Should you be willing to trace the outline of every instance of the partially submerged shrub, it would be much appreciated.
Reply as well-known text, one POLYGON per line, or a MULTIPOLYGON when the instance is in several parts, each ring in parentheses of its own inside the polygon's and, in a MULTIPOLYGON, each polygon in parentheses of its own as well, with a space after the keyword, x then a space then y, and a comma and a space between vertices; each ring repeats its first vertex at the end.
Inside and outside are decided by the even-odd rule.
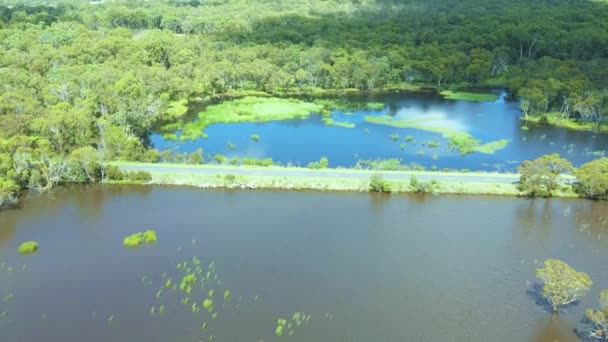
POLYGON ((24 254, 32 254, 38 251, 39 247, 38 243, 34 241, 23 242, 19 247, 19 253, 24 254))
POLYGON ((317 162, 313 162, 309 163, 307 167, 310 169, 324 169, 328 168, 329 164, 327 157, 323 157, 317 162))
POLYGON ((123 241, 124 246, 132 248, 138 247, 143 244, 154 244, 157 240, 157 236, 155 231, 151 230, 147 230, 147 231, 134 234, 125 238, 123 241))
POLYGON ((378 174, 373 174, 370 179, 369 190, 373 192, 379 192, 390 193, 392 190, 390 184, 386 181, 384 180, 382 176, 378 174))

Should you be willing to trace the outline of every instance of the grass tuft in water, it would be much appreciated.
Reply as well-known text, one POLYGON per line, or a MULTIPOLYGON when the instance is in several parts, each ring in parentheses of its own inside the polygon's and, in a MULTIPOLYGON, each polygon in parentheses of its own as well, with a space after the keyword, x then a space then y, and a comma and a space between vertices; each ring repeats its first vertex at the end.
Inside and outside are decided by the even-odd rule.
POLYGON ((21 244, 18 249, 19 253, 26 255, 35 253, 38 251, 39 247, 38 243, 34 241, 28 241, 21 244))
POLYGON ((157 240, 157 236, 155 231, 151 230, 147 230, 147 231, 134 234, 123 239, 123 246, 130 248, 135 248, 140 246, 143 244, 154 244, 157 240))
POLYGON ((369 102, 371 103, 367 103, 367 108, 371 110, 380 110, 384 109, 385 105, 384 103, 376 102, 369 102))
POLYGON ((209 299, 205 299, 203 302, 203 308, 205 308, 210 314, 213 310, 213 300, 209 299))
POLYGON ((257 142, 261 139, 260 138, 259 135, 255 134, 254 135, 250 135, 252 136, 250 137, 252 141, 257 142))

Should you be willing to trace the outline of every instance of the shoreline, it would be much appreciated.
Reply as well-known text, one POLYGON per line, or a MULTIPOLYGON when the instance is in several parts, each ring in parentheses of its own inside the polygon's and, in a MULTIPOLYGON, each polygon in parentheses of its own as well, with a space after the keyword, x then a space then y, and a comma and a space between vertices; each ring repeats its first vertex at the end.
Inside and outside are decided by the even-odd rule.
POLYGON ((545 114, 547 115, 533 116, 522 116, 521 119, 524 125, 522 129, 529 124, 537 126, 543 126, 556 127, 574 131, 583 131, 597 133, 608 133, 608 124, 602 123, 599 126, 592 123, 586 122, 582 123, 571 119, 565 119, 557 116, 557 115, 545 114))
MULTIPOLYGON (((406 171, 383 171, 348 169, 328 169, 316 170, 304 168, 271 166, 267 167, 212 165, 164 164, 119 162, 108 163, 126 171, 145 171, 151 174, 152 180, 148 182, 120 181, 108 181, 109 184, 138 184, 187 186, 200 188, 257 189, 306 190, 331 191, 370 192, 370 179, 372 175, 380 175, 390 187, 392 193, 417 193, 479 195, 492 195, 516 197, 526 197, 517 187, 518 174, 480 172, 468 173, 458 172, 406 171), (412 185, 412 176, 417 180, 412 185)), ((554 193, 552 197, 581 198, 567 182, 574 178, 564 177, 563 189, 554 193)))

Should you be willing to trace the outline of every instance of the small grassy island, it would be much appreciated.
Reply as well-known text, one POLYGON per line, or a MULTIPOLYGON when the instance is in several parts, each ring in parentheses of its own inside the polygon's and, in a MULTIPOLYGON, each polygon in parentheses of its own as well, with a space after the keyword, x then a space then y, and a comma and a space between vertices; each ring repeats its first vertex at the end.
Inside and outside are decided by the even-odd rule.
POLYGON ((22 254, 26 255, 33 254, 37 252, 39 248, 39 244, 37 242, 33 241, 29 241, 22 243, 19 247, 19 253, 22 254))
POLYGON ((147 231, 134 234, 130 236, 125 237, 123 241, 123 246, 130 248, 135 248, 140 246, 144 244, 154 244, 157 240, 157 236, 155 231, 151 230, 147 230, 147 231))

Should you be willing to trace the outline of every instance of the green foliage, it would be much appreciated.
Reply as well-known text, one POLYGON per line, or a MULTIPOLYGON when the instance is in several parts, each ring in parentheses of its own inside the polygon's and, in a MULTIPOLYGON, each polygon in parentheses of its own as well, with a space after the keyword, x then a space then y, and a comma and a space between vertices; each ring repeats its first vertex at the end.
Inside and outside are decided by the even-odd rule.
POLYGON ((392 191, 390 183, 389 183, 383 179, 382 175, 378 174, 375 174, 370 177, 369 190, 372 192, 378 192, 389 193, 392 191))
POLYGON ((389 139, 394 142, 398 141, 399 139, 399 135, 397 134, 391 134, 390 136, 389 134, 389 139))
POLYGON ((134 234, 130 236, 125 237, 122 244, 126 247, 131 248, 139 247, 143 244, 151 244, 156 243, 157 239, 156 231, 148 230, 147 231, 134 234))
MULTIPOLYGON (((456 131, 448 129, 437 123, 438 119, 433 117, 418 119, 412 119, 396 120, 389 116, 366 116, 365 121, 370 123, 400 128, 411 128, 440 134, 448 140, 448 148, 453 151, 458 151, 461 155, 465 155, 476 152, 487 154, 492 154, 508 145, 509 140, 500 140, 483 144, 468 133, 456 131)), ((406 141, 410 141, 406 136, 406 141)))
POLYGON ((252 141, 257 142, 261 139, 260 138, 259 135, 255 134, 254 135, 250 135, 252 136, 250 137, 252 141))
MULTIPOLYGON (((157 131, 170 139, 207 138, 204 129, 214 123, 257 122, 299 118, 340 108, 341 98, 311 102, 265 97, 269 95, 342 95, 354 90, 401 90, 418 91, 431 85, 441 90, 485 86, 508 88, 510 97, 521 99, 524 116, 579 129, 605 130, 608 101, 608 32, 602 19, 608 16, 606 1, 526 2, 491 1, 485 7, 474 1, 425 1, 293 0, 288 6, 276 1, 223 1, 175 0, 150 3, 115 1, 59 1, 52 4, 35 4, 11 0, 0 7, 0 143, 0 204, 15 201, 14 187, 47 190, 64 183, 100 181, 103 176, 95 166, 111 160, 155 162, 160 156, 146 145, 150 132, 157 131), (194 101, 207 106, 193 123, 188 117, 194 101), (214 102, 244 95, 251 96, 218 104, 214 102), (97 158, 81 149, 97 150, 97 158), (377 23, 371 30, 366 23, 377 23)), ((504 141, 483 143, 463 132, 450 132, 411 121, 408 127, 437 132, 453 142, 450 146, 461 153, 492 153, 508 144, 504 141)), ((472 93, 453 91, 445 95, 461 99, 491 100, 472 93)), ((381 103, 361 103, 360 109, 382 109, 381 103)), ((335 126, 350 127, 349 123, 331 123, 335 126)))
POLYGON ((351 128, 355 128, 356 126, 355 124, 348 122, 337 122, 332 119, 333 118, 328 117, 324 117, 323 116, 322 121, 326 126, 335 127, 351 128))
POLYGON ((187 124, 183 127, 181 140, 193 140, 200 137, 204 129, 210 125, 220 123, 227 124, 232 123, 265 122, 303 118, 307 117, 311 114, 320 112, 323 107, 317 104, 302 101, 294 99, 289 99, 258 97, 246 97, 209 106, 199 114, 198 120, 187 124))
POLYGON ((589 198, 596 199, 608 199, 608 158, 599 158, 583 165, 577 170, 574 173, 579 183, 576 189, 578 192, 589 198))
POLYGON ((271 158, 259 159, 245 158, 242 160, 242 164, 246 166, 259 166, 266 167, 271 166, 273 165, 273 161, 271 158))
POLYGON ((233 151, 237 149, 237 146, 234 144, 230 142, 228 142, 227 145, 228 148, 233 151))
POLYGON ((214 160, 219 164, 224 164, 226 161, 226 157, 222 155, 218 154, 215 154, 214 156, 214 160))
POLYGON ((544 263, 544 268, 536 270, 536 275, 543 283, 542 295, 551 305, 554 312, 558 312, 560 307, 575 302, 586 295, 592 285, 592 281, 586 273, 578 272, 562 261, 555 259, 547 259, 544 263))
POLYGON ((486 94, 466 92, 457 92, 447 90, 439 92, 444 98, 452 100, 456 100, 476 102, 493 102, 497 100, 497 96, 493 94, 486 94))
POLYGON ((385 105, 384 103, 376 102, 370 102, 368 103, 367 104, 367 108, 373 110, 380 110, 384 109, 385 105))
POLYGON ((310 169, 324 169, 328 168, 329 164, 328 160, 326 157, 322 157, 318 162, 313 162, 309 163, 307 167, 310 169))
POLYGON ((519 189, 530 196, 537 197, 535 196, 546 197, 551 196, 553 192, 559 187, 559 179, 562 174, 566 174, 571 172, 573 168, 572 164, 568 161, 560 157, 559 154, 552 154, 543 156, 533 161, 524 161, 517 169, 520 175, 519 189))
POLYGON ((198 164, 202 164, 204 161, 203 152, 202 148, 198 148, 198 149, 190 154, 188 159, 188 163, 197 165, 198 164))
POLYGON ((604 339, 608 338, 608 290, 602 290, 600 294, 598 299, 600 303, 600 310, 588 309, 586 311, 586 317, 589 321, 591 323, 591 327, 589 331, 589 336, 595 338, 604 339))
POLYGON ((20 254, 24 254, 24 255, 36 253, 38 251, 39 247, 38 243, 34 241, 27 241, 29 242, 25 242, 20 245, 18 250, 20 254))
POLYGON ((361 160, 357 161, 355 168, 359 169, 382 170, 387 171, 391 171, 407 169, 404 165, 402 165, 400 159, 379 159, 375 160, 361 160))
POLYGON ((435 193, 436 190, 435 187, 438 184, 434 181, 428 182, 423 182, 419 181, 417 177, 413 174, 410 178, 410 187, 413 192, 422 194, 429 193, 435 193))

